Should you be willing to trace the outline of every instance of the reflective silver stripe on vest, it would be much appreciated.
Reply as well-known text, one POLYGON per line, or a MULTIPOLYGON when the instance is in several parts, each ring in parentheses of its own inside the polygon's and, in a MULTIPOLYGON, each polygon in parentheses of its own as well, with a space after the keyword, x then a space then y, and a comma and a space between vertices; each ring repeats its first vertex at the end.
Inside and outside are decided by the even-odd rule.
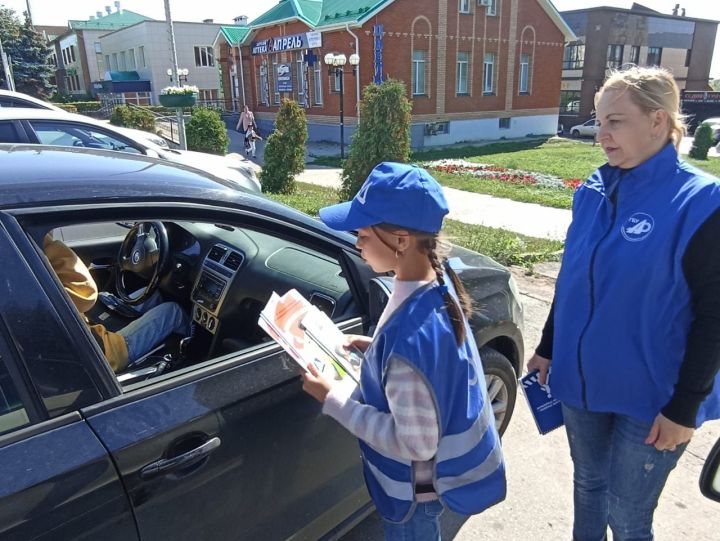
POLYGON ((412 484, 409 482, 397 481, 389 477, 383 473, 366 458, 365 462, 368 468, 382 488, 385 493, 389 496, 396 499, 408 501, 413 501, 414 497, 414 492, 412 484))
POLYGON ((489 414, 488 408, 486 403, 476 421, 469 429, 462 433, 444 436, 439 443, 437 455, 437 461, 440 462, 450 460, 465 455, 475 448, 480 442, 488 428, 490 419, 494 422, 494 417, 489 414))
POLYGON ((483 480, 497 470, 503 462, 503 457, 501 449, 498 443, 493 449, 489 456, 478 466, 458 476, 437 478, 436 483, 436 487, 441 495, 450 490, 483 480))

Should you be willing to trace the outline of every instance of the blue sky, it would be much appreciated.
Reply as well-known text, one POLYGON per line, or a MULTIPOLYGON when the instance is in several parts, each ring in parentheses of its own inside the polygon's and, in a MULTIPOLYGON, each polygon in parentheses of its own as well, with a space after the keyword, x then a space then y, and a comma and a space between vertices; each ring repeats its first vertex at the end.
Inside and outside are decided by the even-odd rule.
MULTIPOLYGON (((214 19, 215 23, 231 24, 233 18, 239 15, 247 15, 251 21, 278 2, 275 0, 203 0, 199 3, 195 0, 170 0, 173 20, 200 22, 204 19, 214 19)), ((104 11, 104 6, 109 5, 114 10, 114 0, 0 0, 0 5, 11 8, 21 14, 29 1, 35 24, 56 25, 66 25, 68 19, 86 19, 97 11, 104 11)), ((720 21, 720 0, 641 0, 638 2, 660 12, 670 14, 676 2, 685 8, 687 16, 720 21)), ((165 19, 163 0, 121 0, 121 7, 158 19, 165 19)), ((633 0, 554 0, 554 4, 559 11, 607 5, 616 7, 629 8, 633 0)), ((711 76, 720 79, 720 36, 716 39, 711 76)))

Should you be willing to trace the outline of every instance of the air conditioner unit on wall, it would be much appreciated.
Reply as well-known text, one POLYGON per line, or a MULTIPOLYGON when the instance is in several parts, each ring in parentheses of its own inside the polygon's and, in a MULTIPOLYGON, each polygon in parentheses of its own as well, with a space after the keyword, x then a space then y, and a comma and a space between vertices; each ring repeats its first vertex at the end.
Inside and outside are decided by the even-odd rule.
POLYGON ((478 0, 478 5, 484 6, 488 6, 488 7, 492 5, 492 0, 478 0))

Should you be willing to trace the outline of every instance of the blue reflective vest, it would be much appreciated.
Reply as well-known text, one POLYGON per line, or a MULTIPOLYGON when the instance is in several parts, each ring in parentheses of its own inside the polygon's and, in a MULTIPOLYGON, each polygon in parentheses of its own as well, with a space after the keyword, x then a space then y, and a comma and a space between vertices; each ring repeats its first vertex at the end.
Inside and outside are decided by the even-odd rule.
MULTIPOLYGON (((399 358, 412 366, 426 381, 433 397, 439 424, 439 446, 434 461, 433 485, 443 505, 460 514, 475 514, 504 499, 506 490, 505 471, 499 436, 495 428, 494 417, 486 392, 484 377, 476 345, 469 327, 466 322, 467 339, 459 348, 437 282, 419 289, 400 305, 376 334, 363 362, 360 385, 364 402, 383 412, 390 412, 384 389, 386 375, 391 358, 399 358)), ((410 518, 415 508, 415 486, 412 462, 383 454, 360 440, 366 483, 380 515, 391 521, 401 522, 410 518)))
MULTIPOLYGON (((623 170, 606 164, 596 171, 577 191, 573 203, 573 221, 568 231, 562 265, 556 287, 553 351, 550 384, 555 396, 569 405, 594 411, 624 414, 651 423, 671 398, 683 359, 693 315, 689 289, 682 269, 682 259, 689 242, 698 229, 720 206, 720 185, 718 180, 679 160, 675 148, 669 144, 659 153, 632 170, 623 170)), ((698 411, 697 427, 705 420, 720 418, 720 378, 718 374, 713 391, 698 411)))

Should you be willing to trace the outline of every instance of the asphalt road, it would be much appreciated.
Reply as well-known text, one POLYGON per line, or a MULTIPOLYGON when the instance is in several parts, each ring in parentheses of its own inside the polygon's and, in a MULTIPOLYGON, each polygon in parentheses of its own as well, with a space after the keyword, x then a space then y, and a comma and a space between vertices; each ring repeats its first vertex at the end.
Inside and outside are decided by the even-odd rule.
MULTIPOLYGON (((467 519, 445 512, 442 518, 443 540, 476 541, 494 540, 513 541, 545 541, 570 540, 572 528, 572 468, 564 429, 560 429, 544 436, 538 435, 521 392, 517 398, 515 412, 503 440, 507 468, 508 495, 505 501, 479 515, 467 519)), ((681 539, 699 541, 719 539, 718 529, 720 513, 720 504, 707 500, 699 492, 698 481, 704 460, 720 433, 720 422, 705 424, 695 436, 676 469, 671 475, 655 515, 655 541, 675 541, 681 539)), ((554 287, 553 279, 541 275, 527 276, 522 269, 513 269, 520 289, 525 311, 525 330, 526 356, 529 357, 538 339, 549 309, 554 287)), ((343 541, 378 541, 383 539, 382 526, 377 514, 373 514, 344 537, 343 541)))

